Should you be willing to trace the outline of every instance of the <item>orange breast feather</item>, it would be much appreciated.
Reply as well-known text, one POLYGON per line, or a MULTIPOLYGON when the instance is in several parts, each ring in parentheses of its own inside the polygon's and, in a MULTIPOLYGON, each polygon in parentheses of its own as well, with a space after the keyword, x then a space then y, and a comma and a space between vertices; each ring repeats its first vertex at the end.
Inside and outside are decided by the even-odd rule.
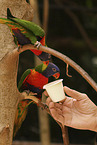
POLYGON ((32 85, 41 89, 44 87, 42 86, 48 83, 48 78, 47 78, 41 74, 35 71, 36 70, 31 70, 31 72, 28 77, 26 81, 27 82, 31 85, 32 85))

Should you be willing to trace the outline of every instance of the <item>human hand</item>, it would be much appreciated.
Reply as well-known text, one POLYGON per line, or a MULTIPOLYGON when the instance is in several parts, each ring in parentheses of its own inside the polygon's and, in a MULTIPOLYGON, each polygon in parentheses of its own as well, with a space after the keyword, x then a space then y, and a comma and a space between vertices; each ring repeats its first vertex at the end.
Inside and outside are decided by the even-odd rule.
POLYGON ((78 129, 83 129, 87 130, 88 128, 88 130, 97 131, 97 106, 89 99, 87 95, 71 89, 67 87, 64 87, 64 90, 67 95, 71 97, 66 97, 65 101, 61 103, 56 103, 52 102, 50 98, 48 97, 46 101, 51 113, 53 118, 58 121, 62 123, 64 125, 78 129))

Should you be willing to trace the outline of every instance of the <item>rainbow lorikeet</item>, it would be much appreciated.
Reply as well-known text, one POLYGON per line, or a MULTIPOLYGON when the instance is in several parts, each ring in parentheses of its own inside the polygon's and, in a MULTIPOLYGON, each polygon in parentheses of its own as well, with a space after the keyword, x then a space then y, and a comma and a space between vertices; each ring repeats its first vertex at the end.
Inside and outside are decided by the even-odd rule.
POLYGON ((43 84, 44 85, 48 83, 48 78, 51 76, 53 76, 57 79, 58 78, 60 73, 59 73, 60 71, 58 67, 54 64, 53 63, 49 63, 48 65, 42 63, 42 64, 35 67, 35 69, 27 69, 23 74, 19 82, 18 87, 19 91, 22 92, 25 90, 30 90, 32 92, 37 93, 35 92, 40 93, 43 88, 43 84))
MULTIPOLYGON (((45 45, 45 33, 43 29, 34 23, 32 22, 21 19, 19 19, 13 16, 12 15, 9 8, 7 8, 7 19, 5 18, 0 18, 0 23, 5 24, 8 26, 14 38, 15 44, 19 46, 17 47, 22 47, 22 46, 27 44, 31 44, 35 45, 37 41, 41 43, 44 47, 45 45)), ((51 58, 51 55, 45 52, 39 51, 41 50, 31 49, 32 52, 36 55, 45 63, 47 61, 48 63, 51 58)))
MULTIPOLYGON (((42 95, 43 90, 43 86, 48 83, 48 80, 50 76, 52 76, 56 79, 58 79, 60 75, 60 71, 58 67, 54 64, 52 63, 47 64, 49 65, 42 63, 42 64, 37 66, 33 69, 29 69, 24 72, 19 82, 18 87, 19 91, 22 92, 25 90, 28 90, 34 93, 38 93, 37 94, 36 98, 37 96, 40 100, 42 95)), ((34 101, 30 100, 23 100, 19 102, 16 114, 14 129, 14 137, 17 131, 20 127, 26 116, 27 112, 27 107, 34 101)))

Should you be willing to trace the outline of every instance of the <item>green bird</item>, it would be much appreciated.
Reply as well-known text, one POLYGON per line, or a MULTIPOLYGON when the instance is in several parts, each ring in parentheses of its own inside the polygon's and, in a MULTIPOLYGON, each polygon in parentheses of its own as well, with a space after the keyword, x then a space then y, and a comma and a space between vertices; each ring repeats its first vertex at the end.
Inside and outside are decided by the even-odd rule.
MULTIPOLYGON (((8 26, 14 38, 14 40, 15 44, 19 47, 17 48, 24 46, 22 45, 31 44, 35 45, 40 44, 36 42, 40 42, 43 46, 47 45, 45 43, 45 33, 43 29, 39 26, 36 24, 32 22, 17 18, 12 15, 9 8, 7 8, 7 18, 0 18, 0 23, 5 24, 8 26)), ((51 60, 51 55, 45 52, 43 52, 39 50, 31 49, 32 52, 40 58, 40 60, 44 62, 45 63, 49 62, 50 58, 51 60)))
MULTIPOLYGON (((49 65, 42 63, 43 64, 39 65, 33 69, 29 69, 24 72, 19 82, 18 87, 19 91, 22 92, 26 90, 31 91, 29 92, 37 93, 36 97, 40 99, 41 99, 42 94, 43 90, 43 86, 48 83, 49 77, 53 76, 56 79, 58 79, 60 75, 60 71, 58 67, 55 64, 51 63, 47 64, 49 65)), ((17 110, 15 120, 14 131, 14 135, 15 137, 16 133, 21 126, 21 125, 25 118, 27 113, 27 109, 29 105, 34 101, 31 100, 23 100, 19 102, 17 110)))

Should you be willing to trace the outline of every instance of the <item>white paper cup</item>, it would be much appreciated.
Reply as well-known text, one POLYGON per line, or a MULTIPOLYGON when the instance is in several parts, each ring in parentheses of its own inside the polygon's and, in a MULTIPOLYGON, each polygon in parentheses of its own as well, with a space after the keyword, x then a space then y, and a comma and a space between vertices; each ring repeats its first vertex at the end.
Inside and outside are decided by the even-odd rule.
POLYGON ((62 82, 63 80, 64 79, 61 79, 54 81, 43 86, 43 89, 47 89, 46 90, 48 94, 52 100, 53 102, 57 102, 61 101, 65 99, 65 95, 62 82))

